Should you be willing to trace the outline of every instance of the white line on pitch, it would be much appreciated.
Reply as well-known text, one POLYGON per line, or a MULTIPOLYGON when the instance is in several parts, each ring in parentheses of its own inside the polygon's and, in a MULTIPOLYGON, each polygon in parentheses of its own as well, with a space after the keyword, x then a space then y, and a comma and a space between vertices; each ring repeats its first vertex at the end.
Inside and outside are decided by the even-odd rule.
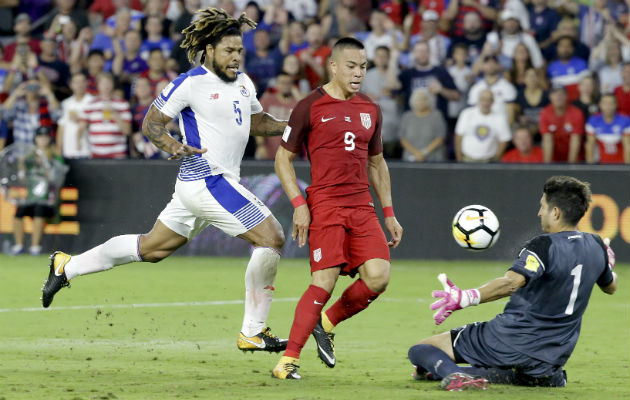
MULTIPOLYGON (((1 308, 0 313, 21 312, 61 311, 72 310, 97 309, 120 309, 143 308, 179 307, 204 306, 210 306, 233 305, 244 304, 244 300, 218 300, 216 301, 173 302, 169 303, 146 303, 124 304, 85 305, 67 306, 63 306, 48 308, 35 307, 19 308, 1 308)), ((410 299, 388 298, 384 298, 379 301, 388 302, 424 302, 424 299, 410 299)), ((272 302, 297 302, 299 298, 289 297, 291 298, 275 298, 272 302)))

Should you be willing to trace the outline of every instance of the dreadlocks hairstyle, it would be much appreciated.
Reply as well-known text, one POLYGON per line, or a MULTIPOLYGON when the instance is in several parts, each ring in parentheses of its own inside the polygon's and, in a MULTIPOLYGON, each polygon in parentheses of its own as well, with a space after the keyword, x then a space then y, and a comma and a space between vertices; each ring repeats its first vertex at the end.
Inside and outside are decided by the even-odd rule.
POLYGON ((237 20, 230 16, 222 9, 210 7, 198 11, 200 17, 189 26, 182 31, 185 37, 180 46, 181 48, 186 49, 189 61, 193 63, 196 56, 200 51, 204 52, 200 61, 203 63, 205 59, 205 49, 208 44, 215 46, 223 37, 235 35, 242 36, 240 26, 244 24, 254 28, 256 27, 256 23, 245 16, 244 12, 237 20))

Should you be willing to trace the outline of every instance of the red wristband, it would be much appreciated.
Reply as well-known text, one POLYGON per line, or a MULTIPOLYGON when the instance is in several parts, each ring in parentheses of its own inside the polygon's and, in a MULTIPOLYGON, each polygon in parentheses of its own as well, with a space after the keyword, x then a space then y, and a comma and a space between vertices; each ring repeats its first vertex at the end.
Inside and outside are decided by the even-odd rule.
POLYGON ((294 197, 291 201, 292 204, 294 208, 298 208, 300 206, 307 204, 307 203, 303 196, 301 194, 299 195, 294 197))
POLYGON ((388 206, 383 208, 383 214, 385 218, 389 217, 393 217, 395 216, 394 211, 392 206, 388 206))

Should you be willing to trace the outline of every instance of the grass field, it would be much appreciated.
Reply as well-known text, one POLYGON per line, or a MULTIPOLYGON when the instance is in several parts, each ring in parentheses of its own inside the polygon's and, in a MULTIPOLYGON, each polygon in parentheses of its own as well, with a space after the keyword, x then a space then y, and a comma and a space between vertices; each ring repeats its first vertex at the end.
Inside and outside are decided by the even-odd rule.
MULTIPOLYGON (((138 264, 123 266, 108 272, 74 279, 71 289, 62 289, 49 310, 42 310, 39 299, 41 285, 47 273, 46 257, 8 257, 0 254, 0 399, 380 399, 449 399, 454 397, 500 399, 618 399, 630 397, 630 309, 629 265, 618 265, 616 269, 620 277, 620 290, 613 296, 608 296, 595 289, 583 322, 581 339, 567 366, 569 386, 562 389, 523 388, 495 385, 482 394, 473 392, 451 393, 441 391, 436 382, 415 382, 410 377, 412 368, 406 357, 408 347, 419 339, 472 321, 489 319, 502 310, 504 300, 454 313, 441 327, 434 326, 429 307, 431 289, 438 288, 437 273, 445 271, 462 287, 477 286, 504 272, 508 263, 486 262, 463 263, 406 261, 395 261, 389 290, 366 311, 336 328, 337 367, 329 370, 318 360, 312 337, 305 347, 301 362, 302 381, 280 381, 270 378, 270 372, 279 357, 274 354, 240 354, 235 345, 242 318, 243 279, 246 259, 172 258, 156 265, 138 264)), ((287 337, 296 303, 309 281, 306 260, 282 260, 277 279, 276 299, 268 323, 277 334, 287 337)), ((342 277, 334 294, 338 296, 350 281, 342 277)))

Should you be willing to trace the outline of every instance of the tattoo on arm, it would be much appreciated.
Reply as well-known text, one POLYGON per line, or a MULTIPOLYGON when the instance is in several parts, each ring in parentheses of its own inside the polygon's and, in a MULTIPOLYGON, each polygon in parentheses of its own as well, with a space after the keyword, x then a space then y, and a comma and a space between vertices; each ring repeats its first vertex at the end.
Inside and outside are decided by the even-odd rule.
POLYGON ((179 142, 172 138, 166 126, 171 119, 156 109, 154 105, 151 105, 144 119, 142 127, 142 132, 155 146, 164 151, 172 154, 177 147, 181 145, 179 142))
POLYGON ((265 137, 282 135, 286 126, 288 121, 276 119, 273 115, 263 112, 262 113, 252 115, 252 121, 251 134, 255 136, 265 136, 265 137))

